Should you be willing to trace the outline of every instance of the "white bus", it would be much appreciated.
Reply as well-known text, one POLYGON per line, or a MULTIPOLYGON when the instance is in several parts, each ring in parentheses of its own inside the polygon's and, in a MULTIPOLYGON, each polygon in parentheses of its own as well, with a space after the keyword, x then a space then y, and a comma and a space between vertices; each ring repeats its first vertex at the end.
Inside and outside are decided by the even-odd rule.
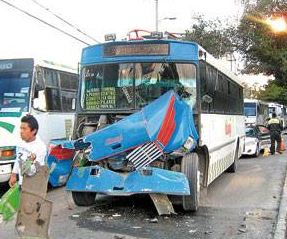
POLYGON ((15 158, 15 147, 20 137, 19 132, 21 117, 28 113, 34 115, 39 123, 39 130, 38 134, 47 145, 51 140, 68 138, 71 136, 75 112, 75 103, 78 84, 78 79, 77 70, 62 65, 58 65, 52 62, 46 61, 37 61, 33 59, 27 58, 25 59, 12 59, 0 60, 0 182, 4 182, 8 181, 15 158))
POLYGON ((282 121, 283 127, 284 128, 286 128, 287 124, 287 116, 286 107, 284 105, 277 103, 276 103, 273 102, 268 104, 268 108, 269 118, 273 117, 272 116, 272 113, 276 113, 277 117, 282 121))
POLYGON ((268 103, 259 100, 253 99, 244 99, 244 104, 245 124, 248 125, 266 125, 267 121, 268 116, 269 118, 268 103))
POLYGON ((199 129, 200 137, 200 145, 199 152, 203 153, 200 157, 207 157, 206 164, 200 166, 208 169, 207 175, 203 179, 203 186, 208 186, 213 180, 226 171, 231 172, 235 172, 237 167, 237 161, 241 156, 243 151, 245 139, 245 134, 243 88, 239 79, 234 73, 221 66, 221 63, 205 52, 203 60, 200 61, 200 81, 201 89, 200 100, 201 104, 199 118, 200 116, 200 125, 199 129))

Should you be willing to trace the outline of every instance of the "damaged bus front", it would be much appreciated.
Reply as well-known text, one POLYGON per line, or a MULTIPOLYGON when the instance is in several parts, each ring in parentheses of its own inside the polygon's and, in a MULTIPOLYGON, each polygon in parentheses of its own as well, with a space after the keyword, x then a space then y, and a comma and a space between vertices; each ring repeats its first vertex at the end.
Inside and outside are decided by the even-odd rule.
MULTIPOLYGON (((200 185, 205 186, 218 176, 214 174, 211 179, 208 179, 209 154, 206 145, 199 140, 200 128, 200 109, 199 69, 200 47, 195 43, 159 39, 149 40, 110 42, 88 47, 83 50, 81 64, 81 83, 73 141, 66 143, 62 146, 76 151, 73 168, 67 183, 67 190, 72 192, 73 199, 77 205, 86 206, 94 203, 96 194, 119 195, 125 196, 135 194, 149 194, 154 202, 161 196, 167 202, 169 195, 180 200, 184 210, 193 211, 197 210, 199 198, 200 185)), ((232 152, 224 160, 225 165, 220 167, 224 170, 235 165, 234 153, 236 148, 231 147, 232 152)), ((212 103, 212 98, 206 94, 203 98, 205 103, 212 103)), ((155 203, 159 212, 160 206, 155 203)), ((231 124, 229 130, 234 130, 231 124)), ((232 140, 232 145, 238 143, 232 140)))

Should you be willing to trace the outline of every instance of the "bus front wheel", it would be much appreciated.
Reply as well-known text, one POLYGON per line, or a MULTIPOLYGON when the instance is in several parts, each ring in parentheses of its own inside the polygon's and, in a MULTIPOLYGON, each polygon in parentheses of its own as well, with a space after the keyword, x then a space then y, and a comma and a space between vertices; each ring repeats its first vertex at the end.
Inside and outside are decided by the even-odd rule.
POLYGON ((197 211, 199 203, 200 187, 200 176, 198 160, 198 155, 195 153, 189 153, 182 158, 181 167, 181 172, 185 174, 188 179, 189 183, 190 191, 190 195, 186 195, 182 197, 182 205, 184 210, 187 211, 197 211))
POLYGON ((89 206, 95 203, 95 201, 96 193, 92 192, 80 192, 72 191, 72 196, 73 200, 77 206, 89 206))

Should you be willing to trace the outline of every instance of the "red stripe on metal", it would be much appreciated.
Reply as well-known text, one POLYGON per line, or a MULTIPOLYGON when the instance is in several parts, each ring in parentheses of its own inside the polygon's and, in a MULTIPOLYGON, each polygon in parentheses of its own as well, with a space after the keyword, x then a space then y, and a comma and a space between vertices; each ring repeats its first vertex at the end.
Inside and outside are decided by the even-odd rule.
POLYGON ((176 126, 175 121, 175 111, 174 106, 175 98, 173 95, 172 98, 170 100, 166 114, 164 119, 160 130, 156 140, 157 140, 164 146, 166 146, 168 143, 173 133, 176 126))

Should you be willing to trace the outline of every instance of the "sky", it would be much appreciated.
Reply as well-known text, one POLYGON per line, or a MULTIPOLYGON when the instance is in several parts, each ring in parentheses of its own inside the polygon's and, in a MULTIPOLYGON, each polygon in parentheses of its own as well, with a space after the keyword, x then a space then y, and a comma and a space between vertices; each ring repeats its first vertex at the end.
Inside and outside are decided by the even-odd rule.
MULTIPOLYGON (((155 12, 156 0, 150 0, 54 0, 2 0, 12 4, 40 18, 45 21, 62 29, 90 44, 96 44, 96 42, 84 36, 55 17, 35 3, 39 3, 64 19, 95 39, 100 42, 104 42, 104 35, 110 33, 116 33, 119 40, 125 38, 127 33, 133 29, 143 29, 153 31, 155 30, 155 12)), ((29 57, 54 61, 59 63, 76 67, 80 59, 82 49, 87 45, 61 33, 54 29, 26 15, 4 3, 0 0, 1 37, 0 40, 0 59, 29 57)), ((237 19, 241 12, 240 0, 158 0, 159 31, 182 32, 191 27, 194 20, 193 17, 197 14, 204 14, 206 18, 237 19), (167 17, 177 18, 174 20, 163 20, 167 17)))

